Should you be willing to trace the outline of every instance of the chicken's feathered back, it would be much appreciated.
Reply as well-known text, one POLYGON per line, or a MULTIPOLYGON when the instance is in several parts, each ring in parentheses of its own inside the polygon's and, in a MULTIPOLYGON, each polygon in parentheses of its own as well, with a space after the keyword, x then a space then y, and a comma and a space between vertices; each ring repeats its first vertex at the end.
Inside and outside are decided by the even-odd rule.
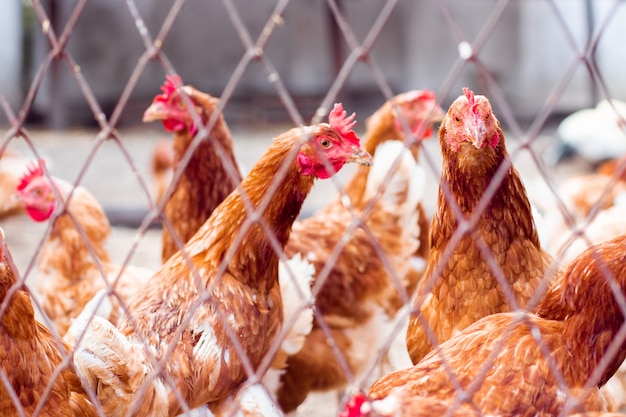
POLYGON ((513 303, 524 307, 542 281, 550 263, 550 258, 540 246, 525 188, 517 171, 510 165, 481 213, 475 213, 496 174, 503 164, 510 164, 503 132, 487 98, 464 88, 464 94, 453 102, 442 122, 439 133, 443 163, 437 205, 430 231, 431 248, 425 274, 415 299, 407 333, 407 348, 414 364, 433 348, 421 320, 432 329, 439 343, 447 340, 450 336, 486 315, 510 310, 513 303), (471 230, 466 231, 454 246, 450 246, 459 226, 473 217, 478 218, 471 230), (489 250, 507 285, 501 283, 487 258, 480 249, 483 244, 489 250))

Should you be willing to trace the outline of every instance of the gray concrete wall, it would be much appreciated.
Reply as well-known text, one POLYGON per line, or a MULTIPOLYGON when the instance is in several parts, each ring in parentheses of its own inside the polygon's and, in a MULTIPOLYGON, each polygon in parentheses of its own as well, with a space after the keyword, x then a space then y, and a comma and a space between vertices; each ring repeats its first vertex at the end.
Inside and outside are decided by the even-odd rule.
MULTIPOLYGON (((509 5, 478 56, 493 76, 517 114, 523 117, 533 117, 578 53, 569 46, 547 1, 516 1, 509 5)), ((457 43, 437 1, 400 0, 374 46, 372 53, 393 90, 398 91, 426 87, 439 91, 443 86, 451 87, 444 102, 458 96, 461 86, 468 85, 481 92, 485 90, 486 80, 476 66, 469 63, 460 70, 460 78, 449 85, 445 84, 450 70, 459 59, 457 43)), ((333 54, 347 52, 343 35, 333 38, 331 17, 324 0, 294 0, 286 8, 283 23, 274 32, 265 51, 292 95, 297 98, 310 98, 316 104, 334 82, 338 63, 333 54)), ((91 0, 87 4, 68 45, 68 50, 79 65, 94 94, 106 112, 113 108, 145 47, 123 1, 91 0)), ((244 52, 239 35, 232 25, 221 0, 187 0, 162 48, 185 82, 219 96, 244 52)), ((61 61, 48 75, 38 94, 34 109, 45 116, 53 128, 95 121, 66 64, 61 61)), ((626 83, 622 74, 626 59, 623 44, 626 16, 623 6, 605 33, 597 52, 598 63, 611 93, 618 98, 626 98, 626 83)), ((447 2, 451 16, 458 21, 463 38, 474 41, 493 12, 494 0, 457 0, 447 2)), ((132 123, 139 120, 141 112, 162 82, 165 73, 159 63, 151 61, 139 81, 125 112, 125 122, 132 123)), ((274 89, 260 63, 254 61, 247 69, 235 91, 235 98, 248 107, 259 106, 258 97, 274 96, 274 89)), ((344 0, 340 3, 357 39, 364 40, 384 4, 384 0, 344 0)), ((556 107, 557 111, 568 112, 594 103, 589 73, 580 66, 567 86, 566 93, 556 107)), ((274 7, 275 0, 240 0, 234 2, 252 38, 256 39, 274 7)), ((339 93, 348 97, 372 96, 378 104, 382 96, 368 66, 359 62, 339 93)), ((554 3, 563 12, 565 23, 581 49, 587 38, 585 0, 558 0, 554 3)), ((172 2, 161 0, 136 0, 136 4, 152 35, 156 36, 172 2)), ((605 19, 612 3, 607 0, 593 0, 597 22, 605 19)), ((68 18, 73 2, 57 1, 57 14, 61 28, 68 18)), ((40 63, 48 49, 47 39, 37 34, 34 62, 40 63)), ((286 115, 278 103, 274 103, 278 112, 286 115)))

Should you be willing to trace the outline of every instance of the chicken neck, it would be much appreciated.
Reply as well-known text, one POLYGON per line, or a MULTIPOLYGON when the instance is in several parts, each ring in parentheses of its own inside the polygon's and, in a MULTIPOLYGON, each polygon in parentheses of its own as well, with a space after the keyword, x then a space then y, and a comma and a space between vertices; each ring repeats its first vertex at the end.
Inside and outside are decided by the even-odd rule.
POLYGON ((218 225, 214 235, 219 240, 222 253, 220 258, 224 257, 230 247, 238 241, 240 242, 228 265, 228 272, 240 278, 259 282, 246 282, 252 287, 269 285, 263 282, 263 277, 267 276, 267 271, 277 270, 278 257, 265 230, 260 223, 265 222, 275 237, 279 246, 284 248, 288 240, 292 225, 299 214, 303 203, 314 183, 314 176, 301 175, 294 159, 288 169, 281 170, 285 157, 299 140, 293 140, 293 135, 299 135, 299 130, 293 129, 275 139, 268 151, 261 157, 241 184, 214 212, 210 221, 218 225), (248 205, 258 211, 259 221, 253 223, 244 229, 244 224, 251 216, 248 205), (277 187, 272 186, 278 180, 277 187), (264 203, 269 197, 269 204, 264 203), (245 234, 238 238, 239 233, 245 234))
MULTIPOLYGON (((438 209, 433 219, 431 238, 431 246, 441 248, 452 238, 460 222, 456 217, 449 198, 457 204, 465 219, 469 219, 474 213, 501 163, 508 159, 508 155, 504 151, 492 167, 485 167, 483 174, 468 175, 460 169, 454 156, 444 161, 441 180, 447 187, 440 186, 438 197, 438 209), (451 196, 447 198, 445 188, 449 189, 451 196)), ((474 227, 480 232, 489 231, 497 231, 498 244, 505 247, 513 240, 528 239, 536 248, 540 246, 529 203, 524 186, 518 173, 511 164, 474 227)))
MULTIPOLYGON (((229 130, 221 114, 220 114, 208 137, 204 138, 194 149, 174 191, 164 209, 165 215, 172 223, 175 231, 183 244, 187 242, 210 216, 213 211, 236 187, 241 181, 241 176, 234 156, 232 138, 229 130), (216 147, 221 147, 225 154, 226 158, 222 158, 216 147), (231 165, 232 169, 227 169, 227 164, 231 165)), ((177 132, 174 138, 174 169, 178 166, 190 147, 194 137, 186 128, 184 131, 177 132)), ((178 248, 168 230, 164 227, 162 258, 165 262, 178 248)), ((215 103, 211 100, 195 97, 195 101, 203 108, 203 120, 206 122, 215 110, 215 103)))

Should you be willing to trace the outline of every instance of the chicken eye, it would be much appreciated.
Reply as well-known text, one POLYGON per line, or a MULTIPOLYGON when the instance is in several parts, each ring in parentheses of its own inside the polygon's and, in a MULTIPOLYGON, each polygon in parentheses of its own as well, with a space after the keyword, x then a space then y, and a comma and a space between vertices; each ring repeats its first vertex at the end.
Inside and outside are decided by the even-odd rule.
POLYGON ((454 116, 454 120, 457 124, 461 123, 461 118, 460 120, 459 116, 454 116))
POLYGON ((322 138, 319 143, 320 143, 320 145, 323 149, 327 149, 331 147, 332 143, 329 139, 325 138, 322 138))
POLYGON ((488 121, 490 118, 490 114, 486 114, 484 118, 485 121, 488 121))

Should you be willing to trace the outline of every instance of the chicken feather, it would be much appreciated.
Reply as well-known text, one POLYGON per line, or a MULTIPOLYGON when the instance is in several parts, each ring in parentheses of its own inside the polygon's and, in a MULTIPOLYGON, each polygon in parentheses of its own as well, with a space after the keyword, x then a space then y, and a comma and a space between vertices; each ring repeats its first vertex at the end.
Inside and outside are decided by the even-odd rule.
MULTIPOLYGON (((106 247, 106 242, 111 233, 111 228, 103 208, 92 194, 85 187, 73 185, 59 178, 44 175, 44 163, 41 159, 37 165, 33 165, 23 173, 20 184, 15 194, 25 207, 27 212, 34 221, 42 222, 48 220, 52 222, 51 231, 43 248, 39 263, 38 295, 45 313, 55 325, 60 334, 64 335, 74 319, 80 314, 87 302, 93 298, 101 288, 114 289, 116 294, 123 300, 145 286, 153 271, 148 269, 129 265, 123 266, 115 264, 111 259, 106 247), (67 202, 64 212, 57 213, 63 202, 67 202), (54 188, 58 191, 61 201, 57 200, 54 188), (85 234, 87 241, 85 241, 80 230, 85 234)), ((106 318, 115 322, 119 314, 119 299, 112 296, 114 305, 106 318)))
MULTIPOLYGON (((190 409, 221 400, 232 394, 247 377, 246 363, 256 369, 270 349, 282 323, 282 304, 278 281, 278 257, 274 251, 272 240, 281 247, 288 239, 291 227, 316 177, 326 178, 330 175, 322 158, 326 158, 337 172, 346 162, 371 163, 371 159, 354 138, 339 134, 331 125, 323 123, 309 127, 293 129, 277 137, 238 188, 221 203, 181 252, 177 252, 157 271, 144 291, 129 302, 131 315, 119 323, 114 338, 101 336, 104 327, 95 325, 102 319, 97 318, 87 326, 85 336, 76 348, 74 358, 77 368, 84 362, 99 365, 99 369, 81 368, 86 380, 91 381, 101 403, 116 417, 132 412, 137 416, 164 412, 154 408, 165 401, 169 405, 165 415, 173 416, 184 410, 180 397, 190 409), (102 347, 98 353, 95 347, 103 343, 117 343, 118 336, 128 338, 132 354, 139 358, 121 363, 109 360, 102 347), (149 402, 142 401, 140 395, 160 392, 163 383, 168 397, 149 402), (163 368, 157 376, 144 367, 153 365, 163 360, 163 368), (273 183, 276 188, 270 201, 266 195, 273 183), (273 236, 269 239, 261 224, 267 224, 273 236), (130 382, 142 388, 132 393, 130 382), (211 345, 207 340, 214 337, 217 343, 211 345), (259 212, 249 212, 248 204, 259 212), (96 352, 100 355, 98 360, 91 359, 96 352), (135 348, 142 342, 142 349, 135 348)), ((339 104, 332 112, 346 114, 339 104)))
POLYGON ((535 295, 535 291, 549 281, 551 258, 541 247, 523 182, 510 162, 503 132, 487 98, 465 89, 463 94, 452 103, 442 123, 439 133, 443 162, 437 205, 430 232, 431 247, 424 279, 420 284, 415 298, 406 337, 407 348, 414 364, 418 362, 434 347, 427 328, 434 334, 437 343, 441 343, 482 317, 499 312, 509 311, 518 305, 524 308, 535 295), (477 222, 462 234, 457 230, 473 218, 477 222), (497 187, 491 187, 491 181, 505 168, 504 174, 497 187), (481 252, 481 244, 489 250, 492 262, 481 252), (494 190, 486 205, 483 196, 489 189, 494 190))
MULTIPOLYGON (((367 393, 370 400, 381 400, 402 389, 406 394, 441 401, 451 406, 456 403, 474 408, 481 413, 505 416, 567 415, 575 411, 606 411, 609 405, 599 388, 616 370, 626 356, 626 341, 616 338, 624 323, 623 301, 626 294, 626 264, 623 259, 626 248, 626 235, 590 248, 575 259, 555 280, 534 314, 522 310, 495 314, 482 318, 443 343, 412 367, 390 373, 373 384, 367 393)), ((351 413, 353 417, 361 414, 351 413)))
POLYGON ((0 310, 0 363, 4 381, 0 385, 0 413, 4 416, 32 415, 39 409, 38 415, 50 417, 73 416, 96 417, 96 410, 83 389, 77 375, 64 362, 70 348, 53 335, 51 331, 35 319, 35 315, 29 291, 19 283, 16 276, 17 272, 5 240, 4 231, 0 229, 0 310), (14 396, 19 400, 19 407, 14 401, 14 396), (4 380, 11 386, 6 386, 4 380), (63 368, 58 372, 57 367, 63 368))

